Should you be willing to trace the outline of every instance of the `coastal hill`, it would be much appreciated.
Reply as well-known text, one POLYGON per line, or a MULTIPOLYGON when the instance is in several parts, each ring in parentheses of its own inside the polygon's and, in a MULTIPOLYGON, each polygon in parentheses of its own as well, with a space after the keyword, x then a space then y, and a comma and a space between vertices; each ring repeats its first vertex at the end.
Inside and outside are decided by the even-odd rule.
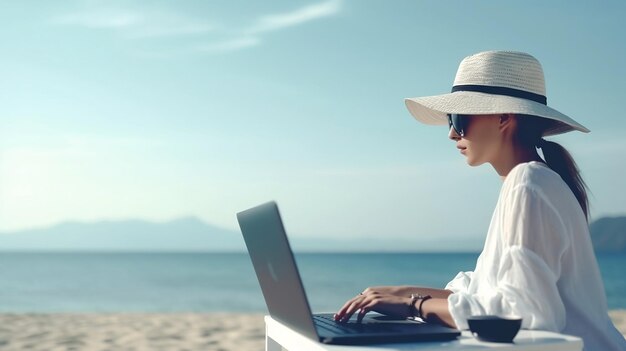
POLYGON ((174 251, 240 251, 245 250, 243 239, 239 233, 207 224, 196 217, 188 217, 161 223, 137 220, 103 221, 87 223, 81 222, 66 222, 47 228, 42 228, 4 233, 0 233, 0 251, 174 251))
MULTIPOLYGON (((82 222, 67 222, 45 228, 0 233, 0 251, 99 251, 154 252, 158 251, 177 252, 205 251, 210 252, 246 252, 245 244, 239 231, 220 228, 206 223, 196 217, 188 217, 166 222, 152 222, 140 220, 103 221, 86 223, 82 222)), ((421 239, 392 239, 384 238, 363 240, 347 238, 342 239, 323 237, 318 238, 293 236, 289 239, 295 251, 340 252, 354 251, 361 252, 444 251, 456 252, 463 251, 479 252, 483 243, 473 237, 454 237, 421 239)), ((591 223, 592 241, 597 252, 626 252, 626 216, 601 218, 591 223)))
MULTIPOLYGON (((0 251, 51 251, 142 252, 247 252, 240 230, 229 230, 208 224, 195 217, 188 217, 166 222, 153 222, 141 220, 130 220, 87 222, 65 222, 51 227, 8 232, 0 232, 0 251)), ((290 243, 295 251, 314 252, 404 252, 408 251, 433 252, 479 252, 482 242, 469 237, 460 237, 420 239, 403 239, 373 238, 366 240, 351 238, 308 237, 290 235, 290 243)))
POLYGON ((626 253, 626 216, 619 217, 606 217, 598 219, 590 224, 590 228, 592 240, 596 252, 617 252, 626 253))

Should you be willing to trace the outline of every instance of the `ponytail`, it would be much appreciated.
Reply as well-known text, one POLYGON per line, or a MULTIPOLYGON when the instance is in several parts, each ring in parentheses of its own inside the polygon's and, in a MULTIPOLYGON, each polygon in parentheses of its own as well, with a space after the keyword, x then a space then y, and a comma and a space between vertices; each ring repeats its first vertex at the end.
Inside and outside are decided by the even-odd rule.
POLYGON ((517 115, 518 126, 515 137, 522 147, 531 148, 541 148, 546 164, 554 171, 559 174, 564 181, 569 187, 579 203, 588 221, 589 204, 587 194, 588 187, 582 178, 578 167, 571 155, 564 147, 557 143, 552 141, 548 141, 542 138, 543 132, 548 129, 552 128, 556 122, 549 119, 527 115, 517 115))
POLYGON ((587 220, 588 220, 588 216, 589 206, 587 194, 587 186, 582 177, 576 163, 569 152, 564 147, 557 143, 552 141, 546 141, 545 139, 541 139, 537 146, 541 148, 547 165, 554 171, 559 174, 571 190, 578 201, 584 213, 587 220))

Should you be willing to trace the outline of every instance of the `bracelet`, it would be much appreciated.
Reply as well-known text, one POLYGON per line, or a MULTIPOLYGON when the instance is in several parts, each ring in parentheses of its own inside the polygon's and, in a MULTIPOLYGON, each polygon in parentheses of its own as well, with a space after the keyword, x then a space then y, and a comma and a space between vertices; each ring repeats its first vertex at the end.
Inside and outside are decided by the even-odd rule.
POLYGON ((423 297, 419 305, 418 309, 418 313, 417 315, 420 319, 425 320, 424 315, 423 317, 422 307, 423 303, 427 300, 432 298, 432 296, 428 295, 427 295, 423 297))
POLYGON ((424 295, 418 294, 411 294, 411 301, 409 306, 410 310, 409 314, 415 317, 422 318, 422 305, 424 301, 429 299, 433 297, 429 295, 422 296, 424 295), (418 308, 415 307, 415 303, 417 300, 421 300, 420 304, 418 308))
POLYGON ((417 312, 417 310, 415 307, 415 303, 420 297, 421 299, 421 295, 417 294, 411 294, 411 300, 409 306, 409 316, 415 316, 417 312))

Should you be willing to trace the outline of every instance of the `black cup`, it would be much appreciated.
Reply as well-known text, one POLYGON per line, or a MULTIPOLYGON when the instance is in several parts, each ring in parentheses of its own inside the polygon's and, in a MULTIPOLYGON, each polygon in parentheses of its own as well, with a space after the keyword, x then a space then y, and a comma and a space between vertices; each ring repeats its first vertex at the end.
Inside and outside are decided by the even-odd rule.
POLYGON ((491 315, 487 315, 483 316, 471 316, 468 320, 469 327, 472 333, 478 340, 490 342, 511 343, 518 332, 521 326, 522 319, 517 317, 503 317, 491 315))

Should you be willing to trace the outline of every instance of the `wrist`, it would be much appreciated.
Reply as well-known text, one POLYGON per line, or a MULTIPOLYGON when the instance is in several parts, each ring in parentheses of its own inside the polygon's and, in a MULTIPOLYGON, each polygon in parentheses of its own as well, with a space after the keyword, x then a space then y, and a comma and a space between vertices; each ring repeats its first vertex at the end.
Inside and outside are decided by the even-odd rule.
POLYGON ((427 295, 419 302, 418 311, 419 318, 420 318, 425 321, 426 321, 428 313, 426 312, 424 306, 425 302, 433 298, 431 297, 433 296, 427 295))
POLYGON ((420 300, 418 299, 419 295, 417 294, 411 294, 410 297, 410 301, 408 305, 409 311, 408 313, 409 317, 414 317, 418 313, 416 303, 420 300))
POLYGON ((411 298, 409 308, 409 314, 412 316, 422 319, 424 319, 423 309, 423 305, 425 301, 432 298, 432 295, 411 294, 411 298))

